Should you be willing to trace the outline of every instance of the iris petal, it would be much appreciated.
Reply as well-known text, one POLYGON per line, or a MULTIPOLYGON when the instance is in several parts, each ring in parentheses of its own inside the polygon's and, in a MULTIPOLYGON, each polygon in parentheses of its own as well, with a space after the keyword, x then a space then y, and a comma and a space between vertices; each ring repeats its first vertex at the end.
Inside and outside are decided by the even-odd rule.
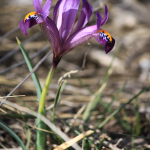
POLYGON ((89 4, 87 0, 82 0, 83 2, 81 13, 76 27, 74 31, 75 33, 78 29, 79 30, 85 26, 89 20, 92 14, 93 9, 91 5, 89 4))
POLYGON ((99 29, 101 25, 102 19, 102 17, 100 13, 98 12, 96 12, 97 18, 97 29, 99 29))
POLYGON ((63 49, 62 55, 61 56, 73 49, 85 43, 90 40, 93 36, 92 33, 95 33, 97 30, 97 25, 92 25, 94 26, 90 26, 82 29, 72 34, 69 38, 65 43, 62 49, 63 49))
POLYGON ((59 9, 59 13, 57 25, 58 28, 62 39, 61 38, 62 43, 67 39, 71 32, 72 31, 75 20, 77 13, 80 1, 81 0, 63 0, 61 4, 60 5, 59 9))
POLYGON ((28 15, 26 15, 25 19, 23 19, 20 23, 20 28, 22 32, 26 35, 27 35, 27 29, 35 25, 43 22, 42 16, 39 14, 35 12, 33 12, 29 13, 28 15))
POLYGON ((106 54, 107 53, 111 51, 114 46, 115 42, 114 38, 112 38, 110 34, 106 31, 101 29, 101 30, 93 34, 92 34, 97 41, 101 44, 104 45, 105 49, 106 54))
POLYGON ((101 26, 105 24, 107 22, 109 15, 107 6, 105 4, 105 8, 104 19, 102 21, 101 26))
POLYGON ((59 12, 57 9, 58 13, 57 26, 57 27, 60 33, 60 30, 62 22, 62 17, 63 9, 65 2, 65 0, 62 0, 60 4, 58 4, 59 6, 59 12))
POLYGON ((50 12, 50 10, 52 0, 47 0, 43 7, 43 15, 44 21, 49 14, 50 12))
POLYGON ((62 1, 63 0, 59 0, 56 4, 53 11, 53 20, 55 23, 56 25, 56 21, 59 7, 62 1))
POLYGON ((47 16, 46 20, 47 21, 40 24, 41 28, 50 44, 52 48, 55 55, 59 54, 58 53, 58 48, 60 44, 60 42, 59 33, 55 23, 48 17, 47 16))
POLYGON ((47 40, 51 46, 52 49, 55 54, 56 46, 55 48, 56 44, 55 37, 53 33, 49 28, 45 22, 44 22, 40 24, 40 26, 47 39, 47 40))

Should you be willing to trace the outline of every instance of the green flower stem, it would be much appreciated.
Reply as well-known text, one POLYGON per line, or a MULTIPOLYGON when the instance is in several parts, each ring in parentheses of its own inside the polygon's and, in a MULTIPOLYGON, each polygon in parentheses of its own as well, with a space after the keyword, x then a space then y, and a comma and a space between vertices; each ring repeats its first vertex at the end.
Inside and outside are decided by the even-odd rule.
POLYGON ((49 72, 45 82, 44 88, 43 88, 40 101, 39 106, 39 107, 38 111, 41 115, 43 111, 45 106, 45 101, 48 89, 49 89, 49 86, 55 71, 55 68, 52 66, 49 72))
MULTIPOLYGON (((49 89, 49 86, 51 82, 53 75, 55 71, 55 68, 52 66, 50 70, 46 79, 45 84, 43 88, 39 104, 39 107, 38 112, 40 116, 40 114, 46 116, 45 105, 45 101, 48 89, 49 89)), ((47 142, 46 138, 47 136, 46 132, 42 131, 37 129, 36 132, 36 150, 46 150, 46 140, 47 142)), ((42 129, 46 129, 46 124, 41 121, 39 116, 38 118, 37 116, 37 120, 36 125, 37 127, 42 129)))

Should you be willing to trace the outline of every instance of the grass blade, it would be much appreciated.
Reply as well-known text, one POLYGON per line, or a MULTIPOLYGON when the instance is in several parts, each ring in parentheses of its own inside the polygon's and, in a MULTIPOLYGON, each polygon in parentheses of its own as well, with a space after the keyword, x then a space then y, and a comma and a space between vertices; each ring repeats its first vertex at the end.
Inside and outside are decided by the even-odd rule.
POLYGON ((115 58, 117 54, 120 49, 120 47, 118 47, 118 49, 113 57, 111 62, 109 66, 102 82, 101 85, 96 93, 92 96, 91 100, 87 106, 87 107, 84 113, 83 114, 83 118, 84 122, 87 122, 89 119, 92 113, 92 112, 95 108, 100 100, 101 95, 107 83, 107 81, 109 77, 112 72, 112 65, 115 58))
POLYGON ((21 146, 23 150, 26 150, 26 148, 22 141, 21 140, 16 133, 9 128, 4 122, 0 120, 0 126, 10 133, 16 140, 20 146, 21 146))
POLYGON ((137 99, 136 98, 134 102, 135 116, 135 131, 134 131, 136 135, 140 135, 141 130, 140 123, 140 115, 138 109, 137 99))
MULTIPOLYGON (((30 72, 33 70, 33 66, 31 61, 27 53, 22 44, 18 38, 16 38, 17 40, 17 42, 20 47, 21 51, 23 55, 27 65, 30 72)), ((37 76, 35 72, 31 75, 35 85, 37 93, 38 99, 40 100, 42 89, 39 81, 37 76)))
POLYGON ((27 133, 27 140, 26 147, 28 150, 30 145, 31 139, 31 132, 28 126, 25 124, 26 125, 27 133))
MULTIPOLYGON (((36 145, 37 149, 46 149, 46 132, 36 130, 37 134, 36 135, 36 145)), ((30 72, 33 70, 33 66, 31 61, 27 53, 22 44, 18 38, 16 38, 17 40, 18 45, 19 45, 25 60, 27 65, 30 72)), ((42 90, 39 80, 35 72, 31 75, 34 82, 36 89, 36 91, 38 98, 39 103, 40 101, 42 90)), ((46 127, 45 123, 43 123, 38 117, 37 119, 37 127, 42 129, 46 129, 46 127)), ((42 115, 46 116, 46 114, 45 107, 42 113, 42 115)))
MULTIPOLYGON (((105 104, 103 101, 99 101, 101 105, 105 108, 103 115, 104 115, 104 117, 107 112, 112 113, 113 111, 111 107, 112 107, 113 102, 117 99, 119 95, 123 90, 126 84, 126 81, 122 87, 121 87, 113 98, 109 105, 105 104)), ((120 123, 120 125, 124 128, 129 132, 131 133, 131 129, 129 125, 129 123, 124 122, 119 118, 121 117, 115 116, 114 116, 116 120, 120 123)), ((99 121, 100 122, 102 122, 101 118, 99 121)))
POLYGON ((61 83, 58 90, 54 101, 54 105, 52 115, 52 123, 55 123, 55 120, 54 122, 55 118, 55 110, 60 97, 61 88, 63 83, 61 83))
POLYGON ((99 145, 99 149, 102 149, 103 143, 105 139, 106 133, 102 138, 99 145))
POLYGON ((101 128, 113 117, 120 111, 124 108, 125 108, 126 104, 127 105, 135 99, 141 94, 146 91, 150 89, 150 86, 142 90, 137 94, 130 99, 129 99, 127 103, 123 104, 120 108, 117 109, 108 117, 100 124, 98 128, 100 129, 101 128))
POLYGON ((86 123, 88 121, 92 113, 92 112, 95 108, 100 100, 101 95, 103 91, 106 86, 106 81, 107 83, 108 78, 112 71, 111 68, 113 60, 112 61, 105 76, 101 85, 97 92, 92 96, 91 100, 87 106, 87 107, 84 113, 83 114, 83 119, 86 123))

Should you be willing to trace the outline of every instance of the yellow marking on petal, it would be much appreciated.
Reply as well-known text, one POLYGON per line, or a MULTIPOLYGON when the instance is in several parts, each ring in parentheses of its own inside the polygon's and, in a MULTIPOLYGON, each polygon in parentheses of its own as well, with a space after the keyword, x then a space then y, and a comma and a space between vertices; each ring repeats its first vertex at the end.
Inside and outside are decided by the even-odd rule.
POLYGON ((100 30, 95 33, 99 33, 102 32, 107 35, 108 39, 109 37, 110 42, 112 42, 112 38, 110 34, 105 30, 102 29, 100 30))
POLYGON ((37 15, 38 17, 38 13, 36 12, 31 12, 25 16, 24 21, 25 22, 30 16, 37 15))

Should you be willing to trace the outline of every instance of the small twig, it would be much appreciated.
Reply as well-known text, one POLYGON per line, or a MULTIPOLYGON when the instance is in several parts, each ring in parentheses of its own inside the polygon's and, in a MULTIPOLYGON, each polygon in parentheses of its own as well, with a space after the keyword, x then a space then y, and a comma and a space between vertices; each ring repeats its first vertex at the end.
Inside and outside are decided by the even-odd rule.
POLYGON ((123 139, 119 139, 117 143, 114 145, 110 143, 109 146, 111 149, 116 150, 122 150, 124 149, 117 148, 117 146, 122 140, 123 139))
POLYGON ((0 104, 0 107, 4 102, 5 100, 19 88, 31 75, 31 74, 37 70, 38 68, 45 60, 45 59, 53 52, 51 51, 47 53, 37 64, 29 74, 16 86, 7 96, 0 104))
POLYGON ((122 140, 122 139, 121 137, 115 145, 117 147, 122 140))
POLYGON ((60 85, 63 79, 67 77, 69 77, 70 79, 72 73, 73 74, 79 72, 79 70, 73 70, 71 71, 70 71, 66 73, 62 76, 60 77, 58 81, 58 85, 60 85))

